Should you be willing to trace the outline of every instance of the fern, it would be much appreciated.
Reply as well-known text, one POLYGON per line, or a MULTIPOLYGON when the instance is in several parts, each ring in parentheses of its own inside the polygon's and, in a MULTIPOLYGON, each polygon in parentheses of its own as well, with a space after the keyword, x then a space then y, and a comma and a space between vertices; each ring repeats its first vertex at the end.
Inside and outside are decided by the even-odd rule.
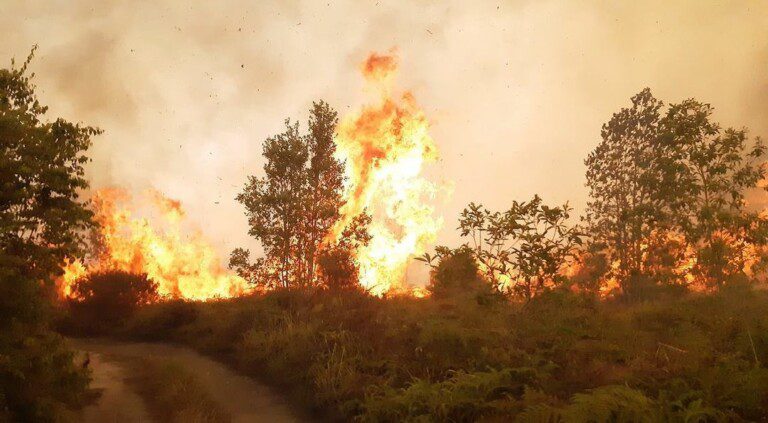
POLYGON ((575 394, 571 403, 563 412, 564 420, 570 422, 656 422, 656 409, 652 400, 639 391, 622 385, 612 385, 597 388, 585 394, 575 394))

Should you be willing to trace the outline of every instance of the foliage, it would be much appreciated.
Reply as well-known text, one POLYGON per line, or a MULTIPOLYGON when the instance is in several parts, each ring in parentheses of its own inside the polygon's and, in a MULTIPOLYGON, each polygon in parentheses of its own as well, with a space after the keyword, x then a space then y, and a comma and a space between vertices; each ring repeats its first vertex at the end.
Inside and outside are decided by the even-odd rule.
POLYGON ((73 365, 74 354, 59 336, 46 329, 32 329, 28 326, 14 326, 0 333, 0 406, 0 422, 4 416, 10 421, 76 421, 73 410, 83 405, 87 401, 86 390, 89 380, 87 373, 73 365))
POLYGON ((90 274, 74 283, 72 293, 74 298, 68 300, 68 307, 72 317, 70 324, 78 325, 77 329, 71 327, 66 329, 70 331, 76 330, 82 333, 95 334, 102 333, 126 320, 140 305, 152 303, 158 299, 157 284, 151 280, 144 274, 135 274, 117 270, 94 273, 90 274))
POLYGON ((617 279, 626 295, 635 296, 650 284, 661 282, 669 284, 683 283, 681 275, 671 271, 692 251, 696 259, 691 273, 711 285, 720 285, 732 276, 742 273, 745 263, 751 259, 748 244, 765 244, 766 223, 755 214, 745 211, 744 194, 766 176, 761 162, 766 150, 760 139, 750 140, 746 130, 725 129, 711 121, 712 107, 692 99, 671 105, 664 111, 664 104, 646 88, 632 98, 632 107, 620 109, 603 127, 601 143, 587 157, 587 185, 591 191, 585 218, 596 249, 602 249, 612 266, 605 276, 617 279))
POLYGON ((399 421, 416 420, 467 421, 482 419, 509 421, 526 416, 549 416, 550 421, 590 421, 618 421, 622 418, 652 421, 689 421, 757 420, 768 412, 768 372, 761 363, 768 363, 768 319, 763 312, 768 305, 768 293, 734 286, 711 295, 691 294, 636 303, 600 300, 565 289, 547 290, 523 306, 517 303, 458 301, 440 295, 422 299, 403 297, 379 299, 356 290, 280 290, 251 297, 186 305, 197 310, 187 314, 184 323, 163 326, 162 314, 176 312, 164 303, 143 306, 118 333, 143 339, 173 339, 222 358, 248 374, 265 378, 288 392, 288 396, 324 413, 325 418, 344 420, 399 421))
POLYGON ((151 412, 159 421, 184 423, 188 422, 205 423, 231 422, 231 417, 210 395, 191 372, 175 362, 143 359, 136 366, 136 371, 128 380, 136 389, 148 405, 151 412))
POLYGON ((84 154, 91 144, 91 137, 101 132, 97 129, 73 124, 61 119, 50 122, 41 121, 48 108, 38 102, 26 69, 34 55, 30 55, 21 67, 0 70, 0 163, 0 263, 4 267, 17 267, 36 279, 46 279, 56 272, 64 259, 77 253, 83 242, 82 230, 90 225, 91 213, 79 199, 79 191, 88 187, 83 165, 90 159, 84 154))
POLYGON ((347 289, 359 287, 359 274, 358 265, 355 261, 353 252, 370 241, 371 237, 367 230, 372 218, 366 212, 354 217, 343 231, 339 241, 333 244, 326 244, 318 251, 317 264, 318 270, 316 275, 321 285, 331 289, 347 289))
POLYGON ((535 382, 535 372, 531 369, 523 368, 517 369, 508 368, 501 370, 493 370, 469 373, 460 371, 453 373, 449 379, 434 384, 424 380, 416 380, 405 388, 397 390, 386 387, 380 392, 375 391, 367 397, 364 406, 365 414, 364 421, 409 421, 423 419, 431 421, 474 421, 481 417, 494 414, 499 402, 510 397, 519 397, 524 393, 525 387, 535 382))
POLYGON ((756 214, 744 212, 744 191, 754 187, 766 177, 763 163, 766 149, 759 137, 751 143, 746 129, 723 128, 710 120, 714 109, 710 106, 690 98, 678 104, 671 105, 660 123, 661 132, 659 141, 663 167, 662 185, 668 188, 667 196, 673 228, 683 233, 690 244, 696 247, 701 258, 694 269, 697 274, 704 277, 710 285, 722 284, 727 276, 739 272, 745 261, 736 259, 739 250, 745 247, 739 243, 746 238, 764 243, 765 235, 755 230, 754 225, 761 223, 756 214))
MULTIPOLYGON (((582 244, 582 235, 577 227, 569 227, 566 223, 570 216, 571 208, 566 204, 559 207, 551 207, 544 205, 540 197, 536 196, 529 202, 513 201, 511 208, 504 212, 492 212, 480 205, 472 203, 461 213, 459 228, 462 236, 471 238, 473 248, 462 251, 471 251, 483 276, 501 292, 508 292, 527 300, 549 288, 561 284, 564 280, 560 272, 567 263, 576 258, 576 247, 582 244)), ((418 259, 432 265, 433 260, 454 254, 451 250, 443 247, 438 249, 435 257, 426 254, 418 259)))
POLYGON ((600 144, 591 152, 585 162, 587 169, 586 176, 590 199, 585 217, 593 241, 605 248, 610 262, 618 265, 608 274, 621 282, 626 294, 630 294, 632 284, 646 268, 644 246, 658 222, 664 220, 659 214, 663 209, 660 204, 662 200, 656 191, 663 186, 659 183, 661 175, 657 145, 662 102, 653 97, 647 88, 631 98, 632 107, 619 110, 602 128, 600 144))
POLYGON ((48 331, 47 299, 50 295, 52 281, 65 258, 79 255, 84 238, 83 230, 91 225, 91 214, 79 197, 79 191, 89 187, 84 175, 84 165, 90 159, 84 154, 91 144, 91 137, 99 133, 98 129, 71 123, 61 119, 45 121, 46 108, 37 99, 28 69, 35 49, 19 68, 12 62, 10 69, 0 69, 0 396, 8 408, 0 412, 9 415, 12 420, 34 420, 43 421, 63 418, 68 408, 76 407, 81 401, 88 376, 72 366, 71 356, 59 338, 48 331))
POLYGON ((481 275, 472 249, 466 245, 455 249, 449 249, 445 247, 437 247, 435 258, 428 254, 416 259, 431 264, 430 281, 427 288, 433 298, 440 299, 456 299, 464 297, 473 299, 480 304, 486 304, 501 299, 496 290, 481 275), (433 263, 437 260, 437 264, 433 263))
POLYGON ((545 404, 537 404, 528 407, 516 417, 515 422, 521 423, 534 422, 626 422, 656 422, 660 421, 675 422, 699 422, 722 421, 726 414, 713 408, 703 406, 701 400, 693 401, 687 404, 679 403, 670 404, 662 400, 655 400, 648 397, 641 391, 622 385, 610 385, 597 388, 586 393, 580 393, 573 396, 570 404, 564 407, 555 407, 545 404))
POLYGON ((342 205, 343 175, 343 165, 335 156, 334 132, 338 121, 337 114, 326 102, 313 103, 310 113, 308 134, 300 135, 298 124, 286 120, 286 131, 264 141, 263 154, 266 160, 263 177, 251 176, 243 191, 236 199, 245 206, 250 226, 249 234, 261 241, 266 257, 250 264, 247 250, 237 249, 232 253, 230 266, 252 281, 270 286, 286 287, 303 284, 315 284, 318 280, 316 273, 324 237, 339 218, 339 211, 342 205))

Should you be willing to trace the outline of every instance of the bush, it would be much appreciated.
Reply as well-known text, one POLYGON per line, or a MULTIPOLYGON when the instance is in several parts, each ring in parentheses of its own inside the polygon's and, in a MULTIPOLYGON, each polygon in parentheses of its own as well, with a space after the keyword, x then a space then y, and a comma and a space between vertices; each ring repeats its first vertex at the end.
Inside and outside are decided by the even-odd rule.
POLYGON ((38 422, 59 421, 75 421, 74 411, 86 402, 86 390, 89 380, 87 373, 73 364, 74 353, 66 346, 60 336, 46 331, 20 333, 13 330, 9 332, 0 333, 0 421, 34 421, 38 422))
POLYGON ((68 300, 68 306, 71 316, 64 328, 66 332, 93 335, 109 332, 121 327, 140 305, 148 304, 158 299, 157 285, 145 275, 139 275, 121 271, 106 271, 108 272, 95 273, 77 281, 73 288, 73 299, 68 300))
POLYGON ((183 327, 191 324, 196 321, 200 313, 199 309, 194 303, 179 299, 160 303, 152 307, 146 307, 138 309, 133 316, 127 323, 126 331, 143 339, 152 341, 163 340, 167 339, 168 333, 173 333, 183 327))
POLYGON ((319 279, 324 286, 332 290, 349 289, 359 289, 357 267, 349 250, 338 247, 324 250, 319 255, 317 261, 320 274, 319 279))
POLYGON ((525 391, 525 387, 535 383, 535 370, 526 368, 508 369, 469 373, 460 371, 455 373, 448 379, 442 382, 432 383, 425 380, 416 380, 404 389, 395 389, 387 388, 377 391, 367 397, 364 405, 365 417, 361 420, 370 421, 412 421, 416 420, 466 422, 475 421, 482 417, 498 414, 500 403, 513 398, 520 398, 525 391))
POLYGON ((452 253, 441 257, 439 262, 432 272, 428 289, 434 298, 454 298, 463 297, 476 299, 478 303, 487 303, 494 297, 499 297, 491 285, 480 276, 477 264, 471 250, 467 249, 458 249, 452 253))
POLYGON ((72 411, 84 403, 89 374, 72 363, 74 353, 69 350, 61 337, 51 331, 48 325, 50 308, 45 302, 47 286, 43 285, 39 281, 0 265, 0 422, 11 421, 50 421, 75 420, 72 411))
POLYGON ((133 384, 145 400, 150 410, 159 421, 179 423, 193 422, 198 423, 222 423, 231 421, 231 416, 217 403, 188 369, 173 361, 155 361, 146 359, 141 361, 136 373, 129 381, 133 384))

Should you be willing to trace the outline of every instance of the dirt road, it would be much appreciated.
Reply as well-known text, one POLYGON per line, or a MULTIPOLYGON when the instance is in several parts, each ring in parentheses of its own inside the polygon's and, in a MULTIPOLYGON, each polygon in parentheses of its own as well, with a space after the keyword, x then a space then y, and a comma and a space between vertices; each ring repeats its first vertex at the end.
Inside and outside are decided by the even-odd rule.
POLYGON ((201 385, 207 389, 213 399, 232 416, 232 422, 291 422, 308 421, 308 419, 290 408, 287 403, 267 387, 247 377, 238 374, 221 364, 186 348, 166 344, 148 343, 128 343, 99 339, 72 339, 71 343, 75 349, 89 353, 91 361, 89 366, 93 373, 92 387, 103 391, 98 401, 83 410, 83 421, 88 422, 145 422, 152 421, 142 400, 131 388, 126 379, 130 374, 130 367, 126 362, 136 358, 158 358, 172 360, 193 372, 201 385))

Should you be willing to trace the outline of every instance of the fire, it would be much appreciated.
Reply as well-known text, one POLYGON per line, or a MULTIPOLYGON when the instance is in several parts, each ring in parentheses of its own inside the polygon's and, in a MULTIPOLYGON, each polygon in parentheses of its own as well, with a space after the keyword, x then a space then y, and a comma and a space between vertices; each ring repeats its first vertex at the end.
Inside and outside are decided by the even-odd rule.
POLYGON ((182 226, 185 215, 180 202, 165 197, 157 191, 150 191, 142 203, 143 207, 138 206, 125 191, 117 189, 104 189, 96 192, 93 197, 96 222, 100 225, 96 243, 97 256, 90 262, 73 261, 65 263, 64 274, 59 281, 60 292, 66 297, 72 297, 72 283, 91 272, 109 270, 120 270, 135 273, 145 273, 158 284, 158 292, 161 296, 197 300, 232 297, 245 293, 249 288, 245 280, 228 272, 221 264, 220 258, 199 231, 191 231, 188 236, 182 226), (141 208, 150 208, 149 217, 135 217, 141 208))
POLYGON ((374 88, 379 98, 375 104, 364 106, 359 112, 343 117, 337 130, 337 151, 339 158, 345 160, 347 181, 345 197, 346 202, 341 211, 341 218, 331 230, 325 241, 336 242, 346 226, 357 216, 365 212, 371 213, 372 220, 369 230, 372 238, 368 246, 359 248, 355 253, 360 272, 360 284, 374 294, 381 295, 390 291, 403 289, 406 266, 412 257, 422 253, 435 236, 442 224, 442 219, 433 216, 434 208, 423 200, 435 197, 436 186, 420 175, 424 164, 437 160, 437 149, 429 133, 429 122, 409 91, 396 96, 392 95, 392 86, 397 70, 397 56, 390 54, 371 54, 360 68, 370 88, 374 88))
MULTIPOLYGON (((672 283, 683 285, 692 291, 699 292, 709 291, 715 288, 717 283, 722 281, 707 276, 705 264, 701 263, 700 250, 704 245, 692 245, 683 234, 671 231, 655 231, 647 240, 641 243, 640 248, 643 255, 642 260, 645 266, 641 271, 658 279, 663 276, 672 283), (664 273, 668 267, 668 273, 664 273)), ((748 241, 743 231, 734 234, 720 229, 713 234, 713 242, 721 242, 730 247, 722 264, 722 277, 726 278, 741 274, 758 282, 764 280, 765 270, 763 266, 765 259, 768 255, 768 249, 748 241)), ((599 282, 599 292, 602 297, 607 297, 621 292, 622 287, 616 274, 622 264, 618 258, 610 262, 608 272, 601 276, 599 282)), ((582 257, 568 266, 562 274, 568 278, 578 277, 580 273, 588 270, 584 259, 588 254, 582 252, 582 257)), ((761 215, 760 219, 766 219, 761 215)))

